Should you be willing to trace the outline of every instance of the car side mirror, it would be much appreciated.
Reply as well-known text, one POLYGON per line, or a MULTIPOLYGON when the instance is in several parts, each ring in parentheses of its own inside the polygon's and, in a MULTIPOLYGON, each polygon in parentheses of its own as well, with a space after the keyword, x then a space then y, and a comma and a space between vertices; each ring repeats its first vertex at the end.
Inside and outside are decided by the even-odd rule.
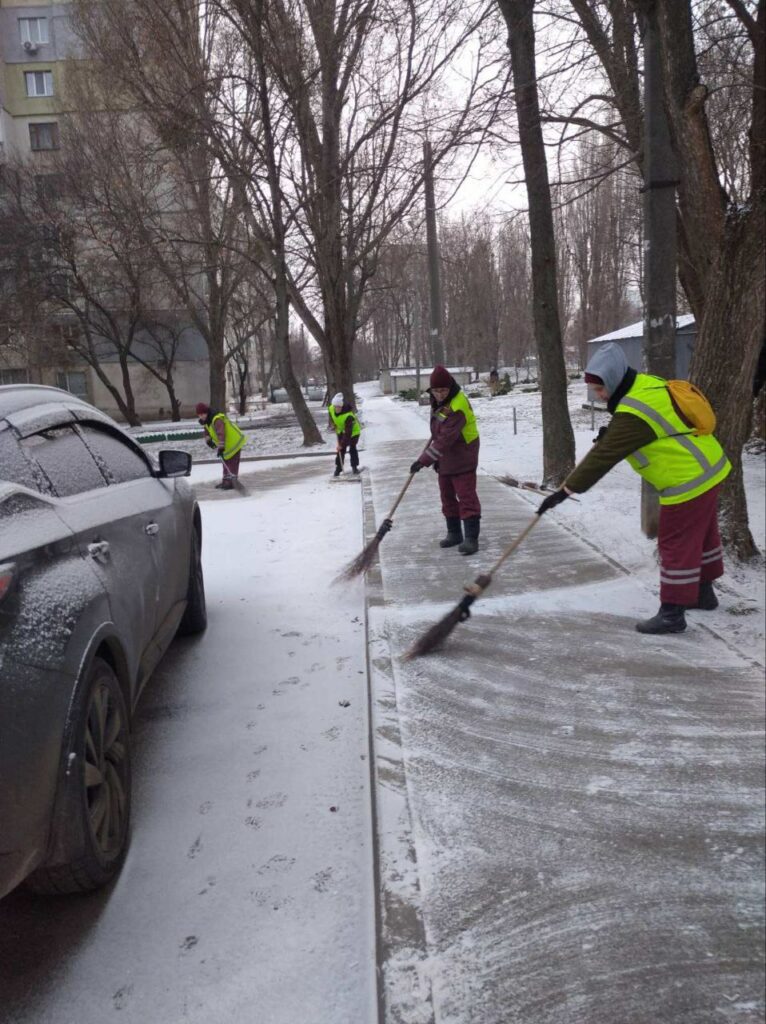
POLYGON ((190 453, 178 450, 161 450, 158 455, 160 469, 158 475, 161 478, 177 477, 190 475, 192 464, 192 458, 190 453))

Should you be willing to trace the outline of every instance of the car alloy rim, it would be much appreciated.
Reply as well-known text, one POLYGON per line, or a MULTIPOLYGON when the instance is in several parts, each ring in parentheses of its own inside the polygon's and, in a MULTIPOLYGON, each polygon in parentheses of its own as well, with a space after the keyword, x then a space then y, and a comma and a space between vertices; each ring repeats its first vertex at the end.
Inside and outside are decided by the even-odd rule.
POLYGON ((118 853, 122 846, 127 808, 127 776, 128 768, 126 738, 126 727, 121 710, 107 685, 99 683, 94 690, 89 707, 85 739, 85 784, 88 814, 93 838, 104 856, 118 853))

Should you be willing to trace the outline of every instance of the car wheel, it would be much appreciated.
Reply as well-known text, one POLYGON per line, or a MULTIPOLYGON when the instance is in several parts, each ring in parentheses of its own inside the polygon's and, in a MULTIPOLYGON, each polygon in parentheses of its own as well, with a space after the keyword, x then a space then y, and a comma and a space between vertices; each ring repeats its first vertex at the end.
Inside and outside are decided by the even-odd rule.
POLYGON ((200 542, 198 531, 194 528, 192 536, 192 545, 187 593, 187 605, 178 629, 179 635, 192 635, 204 631, 207 625, 207 617, 203 574, 201 557, 200 542))
POLYGON ((84 892, 99 888, 111 880, 121 867, 128 845, 131 799, 131 774, 128 711, 121 687, 112 668, 100 658, 95 658, 76 699, 68 754, 64 761, 51 844, 52 859, 28 877, 26 885, 38 892, 51 893, 84 892))

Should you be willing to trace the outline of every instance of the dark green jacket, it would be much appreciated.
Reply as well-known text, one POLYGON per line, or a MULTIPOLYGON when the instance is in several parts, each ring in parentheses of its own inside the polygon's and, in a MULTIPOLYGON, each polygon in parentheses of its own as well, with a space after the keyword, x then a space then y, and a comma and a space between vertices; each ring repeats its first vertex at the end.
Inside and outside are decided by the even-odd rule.
POLYGON ((576 493, 583 493, 600 480, 607 472, 633 452, 655 440, 655 434, 650 425, 638 417, 627 413, 617 413, 612 418, 603 436, 596 442, 591 450, 565 481, 565 487, 576 493))

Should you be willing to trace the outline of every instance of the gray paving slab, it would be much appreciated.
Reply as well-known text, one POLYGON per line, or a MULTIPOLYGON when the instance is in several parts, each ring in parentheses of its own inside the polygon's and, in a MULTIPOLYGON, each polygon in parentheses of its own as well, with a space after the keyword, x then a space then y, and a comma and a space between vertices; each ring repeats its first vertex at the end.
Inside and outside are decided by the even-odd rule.
MULTIPOLYGON (((471 559, 436 546, 443 531, 435 475, 423 472, 415 480, 381 549, 380 568, 372 574, 369 625, 373 666, 373 724, 380 763, 376 772, 382 896, 398 909, 382 911, 385 1021, 412 1024, 748 1024, 764 1020, 763 673, 706 630, 700 612, 682 637, 648 638, 633 631, 635 617, 654 612, 656 598, 549 518, 540 523, 439 653, 411 662, 400 661, 411 641, 460 599, 463 584, 488 566, 529 520, 533 505, 491 478, 479 481, 483 508, 482 550, 471 559)), ((374 518, 382 519, 405 478, 413 452, 379 445, 370 464, 374 518)))

